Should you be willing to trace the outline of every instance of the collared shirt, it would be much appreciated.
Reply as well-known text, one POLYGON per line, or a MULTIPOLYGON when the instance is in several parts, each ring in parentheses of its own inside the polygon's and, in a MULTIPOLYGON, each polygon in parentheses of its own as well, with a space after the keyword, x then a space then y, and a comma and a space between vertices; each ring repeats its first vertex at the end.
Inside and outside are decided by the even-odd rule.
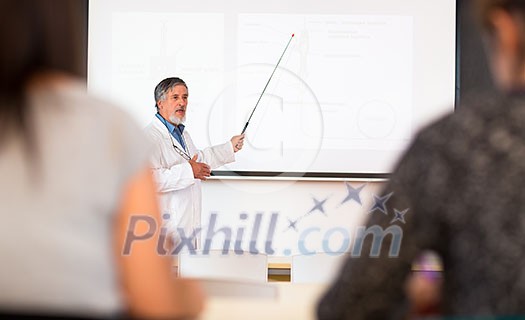
POLYGON ((182 134, 184 130, 185 126, 182 124, 177 125, 179 126, 175 126, 171 123, 166 120, 158 113, 156 115, 159 120, 165 125, 173 137, 178 141, 185 151, 187 151, 182 134))

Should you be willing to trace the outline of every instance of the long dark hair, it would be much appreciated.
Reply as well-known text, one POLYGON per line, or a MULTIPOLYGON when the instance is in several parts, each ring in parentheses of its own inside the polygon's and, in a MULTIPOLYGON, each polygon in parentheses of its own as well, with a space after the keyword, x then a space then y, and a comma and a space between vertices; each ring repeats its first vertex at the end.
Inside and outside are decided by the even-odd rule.
POLYGON ((6 133, 13 131, 18 132, 24 139, 26 146, 30 150, 35 138, 32 134, 29 114, 30 110, 26 102, 25 91, 28 80, 34 75, 40 72, 51 71, 59 71, 78 76, 85 76, 85 66, 83 48, 84 36, 82 30, 83 13, 85 2, 78 0, 0 0, 0 147, 0 151, 5 139, 6 133))

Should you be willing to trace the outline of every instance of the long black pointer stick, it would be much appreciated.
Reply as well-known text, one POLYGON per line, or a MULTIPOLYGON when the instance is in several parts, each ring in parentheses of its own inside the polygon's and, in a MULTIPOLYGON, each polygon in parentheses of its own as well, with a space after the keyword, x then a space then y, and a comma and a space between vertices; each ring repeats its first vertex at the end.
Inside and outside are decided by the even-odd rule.
POLYGON ((291 41, 294 36, 294 34, 293 33, 287 44, 275 67, 264 88, 255 106, 252 111, 250 116, 247 121, 241 133, 242 134, 245 132, 254 113, 261 99, 265 92, 277 68, 287 49, 291 41))

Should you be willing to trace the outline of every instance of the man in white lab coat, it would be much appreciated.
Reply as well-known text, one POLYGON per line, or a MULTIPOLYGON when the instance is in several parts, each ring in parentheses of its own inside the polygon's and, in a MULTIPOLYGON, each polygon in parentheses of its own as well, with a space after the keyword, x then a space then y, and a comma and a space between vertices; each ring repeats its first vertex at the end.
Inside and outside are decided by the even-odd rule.
POLYGON ((234 153, 242 149, 245 134, 232 137, 228 142, 201 150, 197 149, 184 125, 186 111, 188 103, 188 89, 186 84, 181 78, 168 78, 161 81, 156 87, 154 91, 157 113, 146 129, 146 133, 150 136, 154 144, 154 150, 151 163, 156 178, 164 224, 175 245, 188 246, 191 238, 191 246, 199 247, 199 236, 197 231, 201 223, 201 180, 206 180, 210 175, 211 169, 235 161, 234 153))

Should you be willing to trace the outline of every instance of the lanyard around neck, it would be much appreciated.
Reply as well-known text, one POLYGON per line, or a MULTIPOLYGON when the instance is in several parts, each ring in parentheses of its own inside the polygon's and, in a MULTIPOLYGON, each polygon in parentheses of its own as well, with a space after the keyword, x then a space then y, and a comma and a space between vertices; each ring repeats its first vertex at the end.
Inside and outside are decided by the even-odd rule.
MULTIPOLYGON (((174 144, 174 141, 171 133, 168 127, 167 122, 162 116, 161 117, 166 128, 168 132, 169 137, 173 147, 178 154, 183 158, 188 161, 192 160, 191 159, 190 155, 184 150, 183 150, 174 144)), ((188 149, 188 146, 181 132, 181 136, 188 149)))

